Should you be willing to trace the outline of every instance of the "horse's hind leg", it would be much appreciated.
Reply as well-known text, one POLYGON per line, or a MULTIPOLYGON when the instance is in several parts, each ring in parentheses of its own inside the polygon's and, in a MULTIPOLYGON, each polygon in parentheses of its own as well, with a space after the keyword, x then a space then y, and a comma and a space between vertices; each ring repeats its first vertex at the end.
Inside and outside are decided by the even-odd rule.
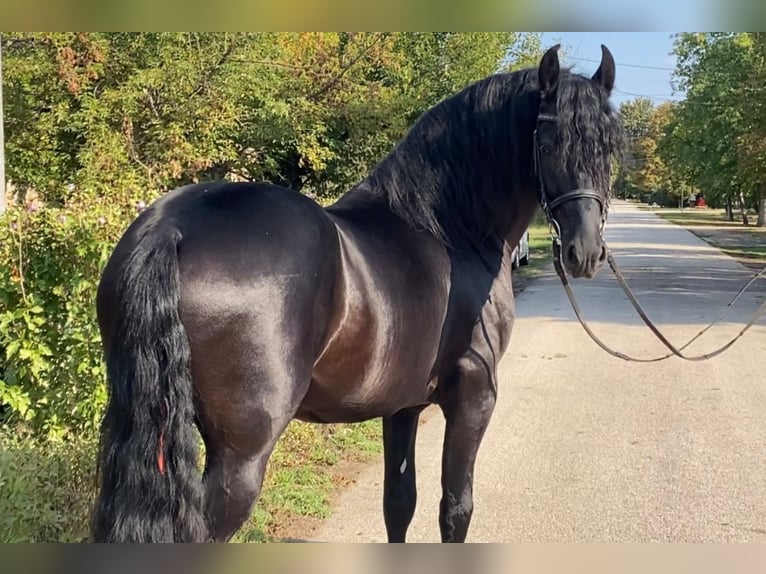
POLYGON ((227 542, 249 517, 254 503, 259 496, 267 463, 277 441, 295 414, 308 388, 311 372, 298 366, 304 362, 295 355, 270 361, 266 359, 267 353, 262 349, 230 356, 217 356, 212 368, 207 372, 199 368, 196 379, 199 425, 205 443, 207 457, 204 477, 207 515, 214 542, 227 542))
POLYGON ((416 501, 415 460, 415 443, 418 420, 422 407, 404 409, 383 419, 384 462, 385 466, 384 487, 384 517, 389 542, 404 542, 407 530, 414 514, 416 501))
POLYGON ((442 464, 442 498, 440 506, 439 523, 443 542, 464 542, 473 512, 473 471, 478 450, 494 410, 496 391, 493 368, 478 356, 464 357, 459 363, 455 373, 445 381, 444 387, 440 391, 439 403, 444 413, 446 422, 442 464))
POLYGON ((254 504, 260 493, 267 463, 277 441, 293 416, 286 414, 272 418, 272 413, 253 411, 252 418, 268 422, 267 426, 252 425, 250 436, 235 437, 219 435, 214 438, 208 436, 206 441, 207 451, 207 459, 204 478, 206 493, 206 512, 214 542, 227 542, 250 516, 254 504))

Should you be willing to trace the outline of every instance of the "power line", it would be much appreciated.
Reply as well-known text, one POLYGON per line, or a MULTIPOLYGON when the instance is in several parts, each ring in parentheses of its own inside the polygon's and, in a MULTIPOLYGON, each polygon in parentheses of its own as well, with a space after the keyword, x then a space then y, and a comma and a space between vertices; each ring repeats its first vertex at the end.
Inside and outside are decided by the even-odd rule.
MULTIPOLYGON (((675 68, 655 66, 633 64, 623 63, 616 63, 616 67, 629 67, 634 68, 654 70, 665 71, 675 71, 675 68)), ((573 60, 591 62, 600 64, 601 60, 571 56, 565 54, 564 57, 573 60)))
MULTIPOLYGON (((626 91, 616 88, 613 91, 626 95, 638 97, 643 97, 651 99, 657 99, 667 101, 677 101, 672 95, 664 94, 643 94, 626 91)), ((624 63, 616 63, 616 67, 625 67, 673 72, 676 68, 624 63)), ((573 60, 597 63, 601 63, 601 60, 571 56, 565 54, 565 58, 573 60)))
POLYGON ((677 101, 672 95, 662 94, 643 94, 626 91, 622 90, 618 88, 614 88, 615 92, 627 95, 652 99, 659 99, 669 101, 677 101))
POLYGON ((674 99, 668 96, 654 96, 623 91, 616 88, 613 91, 626 95, 651 99, 663 100, 675 104, 682 105, 687 108, 704 107, 718 110, 725 109, 731 109, 732 104, 726 102, 720 98, 709 98, 705 100, 700 100, 695 98, 690 100, 687 95, 678 99, 674 99))

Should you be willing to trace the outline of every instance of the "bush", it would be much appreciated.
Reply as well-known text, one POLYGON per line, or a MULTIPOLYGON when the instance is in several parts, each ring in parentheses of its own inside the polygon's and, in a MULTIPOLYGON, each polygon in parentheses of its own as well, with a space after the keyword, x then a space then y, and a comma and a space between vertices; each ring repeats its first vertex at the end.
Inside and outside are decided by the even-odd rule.
POLYGON ((12 206, 0 219, 0 492, 0 542, 78 542, 87 537, 90 514, 95 494, 97 432, 106 398, 105 372, 95 310, 95 298, 100 273, 119 237, 136 214, 135 207, 95 202, 74 204, 63 207, 44 206, 33 201, 24 206, 12 206))
POLYGON ((131 216, 128 210, 102 205, 89 206, 12 208, 0 221, 0 422, 6 425, 20 425, 47 438, 66 438, 74 431, 92 434, 96 430, 106 398, 105 375, 95 311, 95 297, 100 273, 119 236, 124 230, 131 216))
POLYGON ((41 441, 26 437, 11 436, 8 431, 0 432, 0 506, 0 543, 37 542, 79 542, 88 538, 89 518, 94 498, 95 458, 96 441, 87 437, 66 441, 41 441))

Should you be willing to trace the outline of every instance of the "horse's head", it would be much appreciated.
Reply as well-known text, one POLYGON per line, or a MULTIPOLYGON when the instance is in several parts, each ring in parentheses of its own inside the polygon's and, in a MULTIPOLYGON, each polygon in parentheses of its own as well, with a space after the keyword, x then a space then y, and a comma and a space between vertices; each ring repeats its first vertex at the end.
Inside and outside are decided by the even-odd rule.
POLYGON ((608 206, 611 160, 622 151, 622 132, 617 114, 608 101, 615 80, 615 63, 609 50, 603 45, 601 65, 591 78, 560 70, 558 55, 558 45, 545 52, 538 67, 540 102, 534 136, 535 178, 542 206, 560 234, 562 245, 562 262, 572 277, 593 277, 606 259, 606 247, 601 233, 608 206))

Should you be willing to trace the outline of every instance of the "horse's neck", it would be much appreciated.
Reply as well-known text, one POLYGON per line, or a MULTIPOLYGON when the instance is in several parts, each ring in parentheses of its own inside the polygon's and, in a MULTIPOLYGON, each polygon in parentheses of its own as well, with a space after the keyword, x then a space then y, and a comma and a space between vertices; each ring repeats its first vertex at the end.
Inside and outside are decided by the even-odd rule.
POLYGON ((407 145, 395 150, 378 165, 370 176, 356 186, 335 204, 335 209, 381 202, 390 205, 399 216, 418 226, 429 225, 420 218, 425 211, 432 218, 437 218, 445 233, 469 233, 471 237, 450 237, 451 242, 480 245, 489 234, 506 242, 518 241, 534 214, 538 202, 531 177, 531 159, 524 151, 531 146, 531 132, 534 126, 529 123, 525 107, 530 104, 523 98, 516 103, 520 109, 509 116, 516 124, 507 126, 507 130, 516 132, 515 138, 497 126, 509 119, 505 116, 475 120, 458 119, 443 129, 436 151, 424 152, 428 144, 415 139, 414 154, 410 159, 407 145), (414 196, 421 192, 426 195, 426 201, 441 205, 419 206, 414 196), (423 186, 431 186, 445 181, 450 188, 424 190, 423 186), (390 201, 391 188, 404 186, 405 190, 390 201), (494 157, 477 156, 476 149, 487 149, 494 157), (520 135, 529 130, 529 141, 520 135), (476 138, 486 138, 479 147, 476 138), (480 121, 491 122, 481 126, 480 121))
POLYGON ((492 223, 496 233, 507 243, 514 245, 519 241, 523 233, 531 223, 538 208, 537 196, 532 188, 521 188, 514 189, 514 193, 498 205, 496 213, 498 218, 492 223))

